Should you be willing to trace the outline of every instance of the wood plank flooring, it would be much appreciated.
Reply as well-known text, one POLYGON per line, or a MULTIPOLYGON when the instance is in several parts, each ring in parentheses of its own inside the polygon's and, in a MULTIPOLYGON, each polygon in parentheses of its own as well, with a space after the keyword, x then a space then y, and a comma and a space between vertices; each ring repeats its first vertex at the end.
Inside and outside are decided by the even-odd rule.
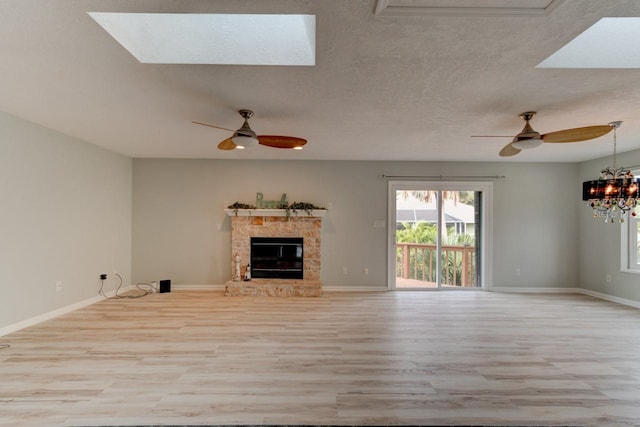
POLYGON ((214 292, 174 292, 130 300, 109 300, 0 338, 12 347, 0 350, 0 426, 45 426, 171 424, 536 425, 621 426, 640 425, 640 310, 581 296, 461 292, 328 293, 319 298, 226 297, 214 292))

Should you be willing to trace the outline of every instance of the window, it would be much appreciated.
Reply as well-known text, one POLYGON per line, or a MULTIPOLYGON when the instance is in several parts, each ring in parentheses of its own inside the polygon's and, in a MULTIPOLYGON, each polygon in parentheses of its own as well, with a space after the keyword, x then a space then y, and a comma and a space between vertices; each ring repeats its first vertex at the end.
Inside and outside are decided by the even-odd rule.
POLYGON ((622 245, 621 257, 622 263, 621 268, 623 271, 636 272, 640 274, 640 217, 628 215, 628 217, 622 225, 621 241, 622 245))
MULTIPOLYGON (((632 216, 630 211, 625 217, 625 221, 621 225, 621 270, 640 274, 640 208, 636 208, 637 216, 632 216)), ((640 175, 640 170, 633 170, 634 177, 640 175)))
POLYGON ((390 289, 473 289, 488 288, 491 281, 489 244, 491 219, 490 214, 492 182, 478 182, 416 180, 412 181, 389 181, 388 262, 388 285, 390 289))

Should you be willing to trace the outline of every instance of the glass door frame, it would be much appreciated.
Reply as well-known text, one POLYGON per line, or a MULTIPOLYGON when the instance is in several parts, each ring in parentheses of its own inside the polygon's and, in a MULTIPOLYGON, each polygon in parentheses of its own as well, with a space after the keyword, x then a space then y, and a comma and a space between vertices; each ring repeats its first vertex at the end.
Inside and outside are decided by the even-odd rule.
MULTIPOLYGON (((387 269, 388 273, 387 284, 388 290, 413 290, 396 287, 396 191, 410 190, 419 191, 475 191, 483 193, 480 207, 482 211, 481 218, 480 244, 477 249, 480 253, 480 268, 481 274, 479 286, 466 288, 420 288, 416 290, 454 290, 459 291, 490 290, 492 281, 492 261, 493 257, 491 251, 493 234, 492 230, 493 182, 481 181, 441 181, 419 180, 403 181, 389 180, 388 185, 388 201, 387 232, 388 262, 387 269)), ((438 210, 442 209, 441 197, 438 195, 438 210)), ((440 251, 440 239, 438 239, 438 254, 440 251)), ((440 277, 440 270, 437 275, 440 277)))

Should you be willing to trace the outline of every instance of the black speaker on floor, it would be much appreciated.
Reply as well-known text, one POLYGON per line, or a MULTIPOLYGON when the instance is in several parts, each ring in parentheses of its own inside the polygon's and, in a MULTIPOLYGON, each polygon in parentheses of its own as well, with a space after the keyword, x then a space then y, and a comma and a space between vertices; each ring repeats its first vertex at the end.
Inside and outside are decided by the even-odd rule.
POLYGON ((159 293, 166 293, 171 291, 171 280, 160 280, 159 283, 159 293))

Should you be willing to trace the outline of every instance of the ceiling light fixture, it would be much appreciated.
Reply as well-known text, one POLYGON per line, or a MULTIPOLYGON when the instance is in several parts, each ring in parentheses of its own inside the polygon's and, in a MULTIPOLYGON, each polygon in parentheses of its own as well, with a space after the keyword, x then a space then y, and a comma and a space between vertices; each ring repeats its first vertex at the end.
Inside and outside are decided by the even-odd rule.
POLYGON ((603 219, 607 223, 614 223, 617 218, 620 223, 624 222, 624 215, 631 210, 631 216, 636 216, 635 208, 640 202, 640 178, 635 178, 629 169, 616 166, 616 152, 617 148, 616 131, 621 125, 622 121, 616 121, 608 124, 613 128, 613 166, 603 169, 598 180, 588 181, 583 182, 583 200, 587 200, 589 205, 593 210, 593 217, 597 219, 603 219))
POLYGON ((235 132, 231 139, 236 145, 236 149, 242 149, 255 147, 259 144, 259 140, 255 132, 249 127, 248 120, 255 114, 250 110, 245 109, 238 111, 244 119, 244 122, 240 129, 235 132))
POLYGON ((251 148, 258 145, 260 141, 256 137, 245 135, 237 134, 230 139, 236 144, 236 148, 239 149, 251 148))
POLYGON ((514 140, 511 145, 516 148, 519 149, 528 149, 535 148, 539 146, 543 143, 543 140, 539 137, 534 137, 523 139, 517 140, 517 136, 514 140))
POLYGON ((522 131, 517 135, 516 135, 510 145, 521 150, 534 148, 540 146, 543 142, 541 134, 533 129, 530 125, 529 121, 535 116, 536 112, 525 112, 520 115, 521 119, 525 120, 525 125, 522 131))

